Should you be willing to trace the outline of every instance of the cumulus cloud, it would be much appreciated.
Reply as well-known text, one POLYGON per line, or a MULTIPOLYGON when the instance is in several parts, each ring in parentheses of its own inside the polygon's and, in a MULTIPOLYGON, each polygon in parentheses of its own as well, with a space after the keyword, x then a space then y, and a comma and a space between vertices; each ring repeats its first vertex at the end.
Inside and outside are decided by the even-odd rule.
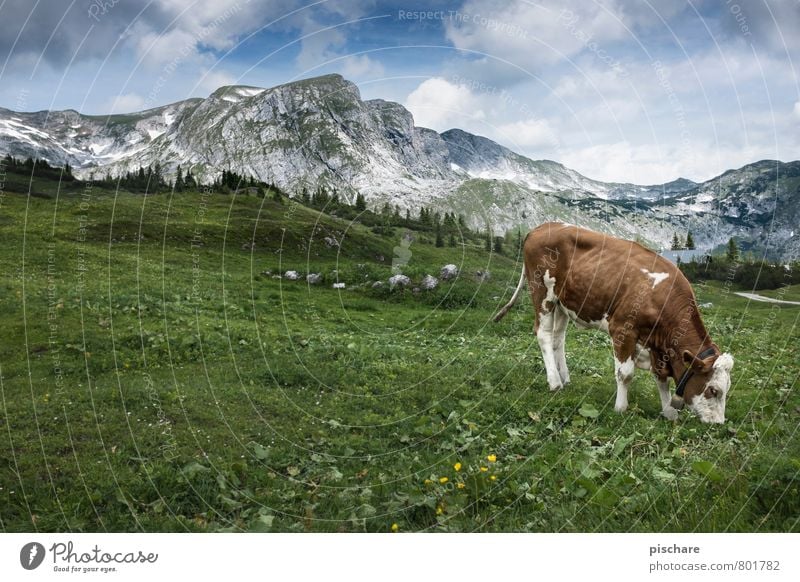
POLYGON ((129 113, 139 111, 146 107, 146 102, 145 98, 135 93, 126 93, 128 94, 119 95, 112 98, 105 104, 104 110, 109 114, 118 114, 129 113))
POLYGON ((549 120, 543 119, 532 118, 503 124, 497 127, 497 134, 506 137, 504 141, 514 143, 518 148, 531 149, 550 149, 559 148, 559 139, 555 130, 549 120))
POLYGON ((588 51, 602 61, 617 61, 610 48, 617 41, 636 40, 637 35, 655 25, 663 26, 663 21, 673 18, 687 7, 683 0, 670 0, 656 4, 636 2, 632 0, 600 0, 589 2, 578 0, 544 0, 535 3, 531 2, 496 0, 467 0, 459 10, 446 21, 446 35, 456 48, 464 50, 465 60, 462 65, 478 78, 489 79, 496 83, 512 82, 535 76, 543 67, 555 65, 588 51))
POLYGON ((467 86, 451 82, 443 78, 435 77, 422 82, 407 98, 405 104, 414 117, 416 125, 442 131, 455 127, 464 128, 476 120, 482 120, 486 118, 486 114, 483 109, 485 100, 474 94, 467 86))

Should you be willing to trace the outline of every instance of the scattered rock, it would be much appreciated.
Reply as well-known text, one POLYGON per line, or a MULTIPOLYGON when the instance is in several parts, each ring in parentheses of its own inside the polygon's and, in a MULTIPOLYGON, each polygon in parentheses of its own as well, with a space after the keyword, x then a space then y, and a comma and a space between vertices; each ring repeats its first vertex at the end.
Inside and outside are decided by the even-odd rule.
POLYGON ((260 273, 264 276, 270 276, 272 275, 272 271, 268 269, 265 270, 261 272, 263 273, 260 273))
POLYGON ((444 280, 449 280, 454 278, 458 276, 459 271, 457 266, 453 264, 448 264, 443 267, 440 271, 440 278, 444 280))
POLYGON ((476 272, 476 276, 477 280, 483 282, 483 281, 487 281, 491 279, 491 275, 490 271, 486 270, 480 270, 476 272))
POLYGON ((338 283, 333 283, 332 287, 335 289, 344 289, 345 287, 345 283, 341 282, 336 282, 338 283))
POLYGON ((411 284, 411 280, 405 275, 401 274, 397 274, 389 278, 389 282, 390 288, 394 289, 396 287, 404 287, 411 284))
POLYGON ((430 290, 435 289, 438 285, 438 279, 430 275, 425 275, 420 284, 421 287, 426 290, 430 290))
POLYGON ((715 305, 711 302, 707 302, 699 305, 702 308, 711 308, 715 305))
POLYGON ((284 277, 285 278, 289 280, 297 280, 301 277, 297 271, 290 270, 285 272, 284 277))
POLYGON ((309 273, 306 278, 307 282, 310 284, 318 284, 322 281, 322 277, 321 274, 317 273, 309 273))
POLYGON ((327 247, 334 247, 338 248, 339 247, 339 243, 338 242, 335 238, 327 236, 323 239, 327 247))
POLYGON ((275 279, 282 279, 282 276, 278 274, 274 275, 272 275, 272 278, 275 279))
POLYGON ((377 281, 372 284, 372 288, 379 288, 383 286, 384 285, 382 281, 377 281))

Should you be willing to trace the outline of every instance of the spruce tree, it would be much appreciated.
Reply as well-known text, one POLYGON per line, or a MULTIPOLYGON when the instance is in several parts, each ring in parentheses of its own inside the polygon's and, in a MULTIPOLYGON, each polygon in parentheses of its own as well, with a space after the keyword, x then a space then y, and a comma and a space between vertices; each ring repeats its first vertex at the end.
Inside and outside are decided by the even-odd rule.
POLYGON ((729 239, 726 256, 729 261, 736 261, 739 257, 739 249, 737 244, 733 237, 729 239))
POLYGON ((695 248, 695 244, 692 235, 691 231, 690 230, 687 234, 686 242, 685 244, 685 248, 689 250, 694 250, 695 248))

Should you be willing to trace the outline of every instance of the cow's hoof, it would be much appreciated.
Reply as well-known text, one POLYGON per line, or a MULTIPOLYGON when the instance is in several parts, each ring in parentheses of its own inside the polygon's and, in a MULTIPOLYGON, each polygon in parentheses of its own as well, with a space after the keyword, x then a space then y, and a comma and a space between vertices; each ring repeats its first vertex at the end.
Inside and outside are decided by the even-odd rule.
POLYGON ((555 392, 560 390, 563 389, 563 384, 555 384, 557 385, 552 385, 550 386, 550 390, 551 392, 555 392))
POLYGON ((679 411, 674 408, 669 408, 662 411, 662 415, 667 419, 673 421, 677 420, 679 415, 679 411))
POLYGON ((626 412, 627 408, 628 408, 627 404, 625 405, 615 405, 615 410, 616 412, 621 414, 625 412, 626 412))

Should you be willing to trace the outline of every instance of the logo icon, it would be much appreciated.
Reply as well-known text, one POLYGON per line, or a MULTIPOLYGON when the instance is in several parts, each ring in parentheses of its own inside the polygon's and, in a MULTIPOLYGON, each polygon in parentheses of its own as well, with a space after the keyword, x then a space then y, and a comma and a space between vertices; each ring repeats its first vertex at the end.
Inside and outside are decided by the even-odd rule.
POLYGON ((27 570, 33 570, 40 566, 45 557, 45 549, 43 545, 37 542, 30 542, 23 546, 20 552, 20 562, 23 568, 27 570))

